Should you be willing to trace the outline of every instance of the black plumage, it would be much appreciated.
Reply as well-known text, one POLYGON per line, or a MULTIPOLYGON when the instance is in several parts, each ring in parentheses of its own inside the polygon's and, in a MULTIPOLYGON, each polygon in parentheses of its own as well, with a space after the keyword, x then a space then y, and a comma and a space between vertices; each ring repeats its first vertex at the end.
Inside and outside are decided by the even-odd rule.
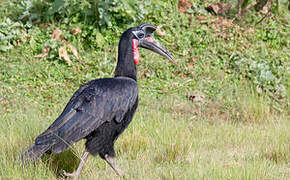
MULTIPOLYGON (((153 33, 156 28, 150 24, 142 24, 142 25, 126 30, 122 35, 119 43, 118 60, 114 78, 104 78, 91 81, 80 87, 74 94, 59 117, 52 123, 50 127, 36 138, 34 144, 29 147, 21 153, 22 160, 26 160, 33 161, 45 153, 48 152, 60 153, 74 143, 84 138, 87 140, 85 145, 86 151, 93 155, 99 154, 101 158, 105 159, 116 171, 119 174, 117 166, 115 168, 110 159, 115 156, 114 143, 118 137, 130 123, 137 108, 138 104, 138 90, 136 72, 136 66, 134 63, 134 46, 132 42, 134 39, 138 41, 138 46, 150 49, 172 60, 171 54, 163 47, 159 43, 153 39, 153 33), (141 38, 140 32, 143 34, 141 38)), ((72 175, 77 177, 80 173, 72 175)))

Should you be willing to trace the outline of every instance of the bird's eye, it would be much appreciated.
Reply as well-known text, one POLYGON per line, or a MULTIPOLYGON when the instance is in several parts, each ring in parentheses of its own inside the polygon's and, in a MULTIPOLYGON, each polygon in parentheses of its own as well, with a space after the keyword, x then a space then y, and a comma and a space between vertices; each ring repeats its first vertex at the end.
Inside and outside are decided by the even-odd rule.
POLYGON ((138 34, 138 38, 142 39, 143 37, 144 39, 145 34, 141 32, 139 33, 138 34))

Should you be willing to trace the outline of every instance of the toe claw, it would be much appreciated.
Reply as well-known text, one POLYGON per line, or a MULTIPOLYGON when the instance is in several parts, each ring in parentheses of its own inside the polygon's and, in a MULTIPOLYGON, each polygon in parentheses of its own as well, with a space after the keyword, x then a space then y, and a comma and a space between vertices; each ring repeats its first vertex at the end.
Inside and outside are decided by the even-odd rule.
POLYGON ((73 173, 69 173, 64 170, 62 171, 65 176, 70 177, 74 177, 76 175, 73 173))

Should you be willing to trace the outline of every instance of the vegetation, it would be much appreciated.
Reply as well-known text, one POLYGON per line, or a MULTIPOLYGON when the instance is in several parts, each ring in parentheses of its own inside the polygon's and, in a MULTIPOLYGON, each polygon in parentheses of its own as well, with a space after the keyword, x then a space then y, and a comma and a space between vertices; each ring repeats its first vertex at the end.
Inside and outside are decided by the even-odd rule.
MULTIPOLYGON (((239 11, 234 7, 227 15, 221 16, 212 15, 204 9, 214 1, 156 1, 150 0, 138 1, 124 0, 86 1, 64 0, 26 0, 16 1, 1 0, 0 5, 0 130, 0 179, 62 179, 61 170, 72 171, 77 167, 83 147, 83 142, 78 143, 68 150, 58 155, 48 155, 39 160, 36 165, 30 165, 22 170, 18 163, 18 155, 23 149, 33 142, 34 138, 49 126, 61 112, 74 91, 82 84, 93 79, 113 76, 117 57, 117 47, 120 34, 127 28, 145 22, 150 22, 159 26, 155 37, 174 54, 177 66, 150 52, 140 49, 141 61, 137 68, 138 76, 140 103, 134 120, 116 143, 117 156, 116 161, 127 174, 125 179, 289 179, 290 146, 289 97, 289 54, 290 42, 289 25, 290 19, 287 0, 283 0, 265 15, 252 9, 242 16, 234 16, 239 11), (76 49, 65 47, 72 64, 59 56, 59 50, 70 43, 76 49), (51 37, 57 28, 62 32, 59 38, 51 37), (178 2, 185 2, 191 6, 178 6, 178 2), (73 54, 78 51, 78 57, 73 54), (34 57, 42 54, 41 58, 34 57), (76 33, 75 29, 82 30, 76 33)), ((106 163, 99 158, 90 157, 81 176, 82 179, 117 179, 116 175, 106 163)), ((225 2, 236 6, 235 1, 229 0, 225 2)))

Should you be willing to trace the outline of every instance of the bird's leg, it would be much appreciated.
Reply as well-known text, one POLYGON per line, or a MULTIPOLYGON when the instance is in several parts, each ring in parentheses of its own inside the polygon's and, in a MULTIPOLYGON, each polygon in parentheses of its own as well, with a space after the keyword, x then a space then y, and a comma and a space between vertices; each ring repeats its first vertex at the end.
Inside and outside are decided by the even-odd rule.
POLYGON ((76 180, 80 174, 81 171, 86 161, 89 154, 90 153, 86 150, 85 150, 81 158, 80 164, 79 165, 77 169, 77 170, 72 173, 68 173, 64 171, 63 172, 65 176, 69 177, 73 177, 73 180, 76 180))
POLYGON ((110 165, 119 176, 122 177, 122 173, 121 169, 117 166, 113 159, 113 158, 106 154, 105 157, 106 162, 110 165))
POLYGON ((238 0, 238 15, 241 16, 242 14, 242 5, 244 1, 245 0, 238 0))

